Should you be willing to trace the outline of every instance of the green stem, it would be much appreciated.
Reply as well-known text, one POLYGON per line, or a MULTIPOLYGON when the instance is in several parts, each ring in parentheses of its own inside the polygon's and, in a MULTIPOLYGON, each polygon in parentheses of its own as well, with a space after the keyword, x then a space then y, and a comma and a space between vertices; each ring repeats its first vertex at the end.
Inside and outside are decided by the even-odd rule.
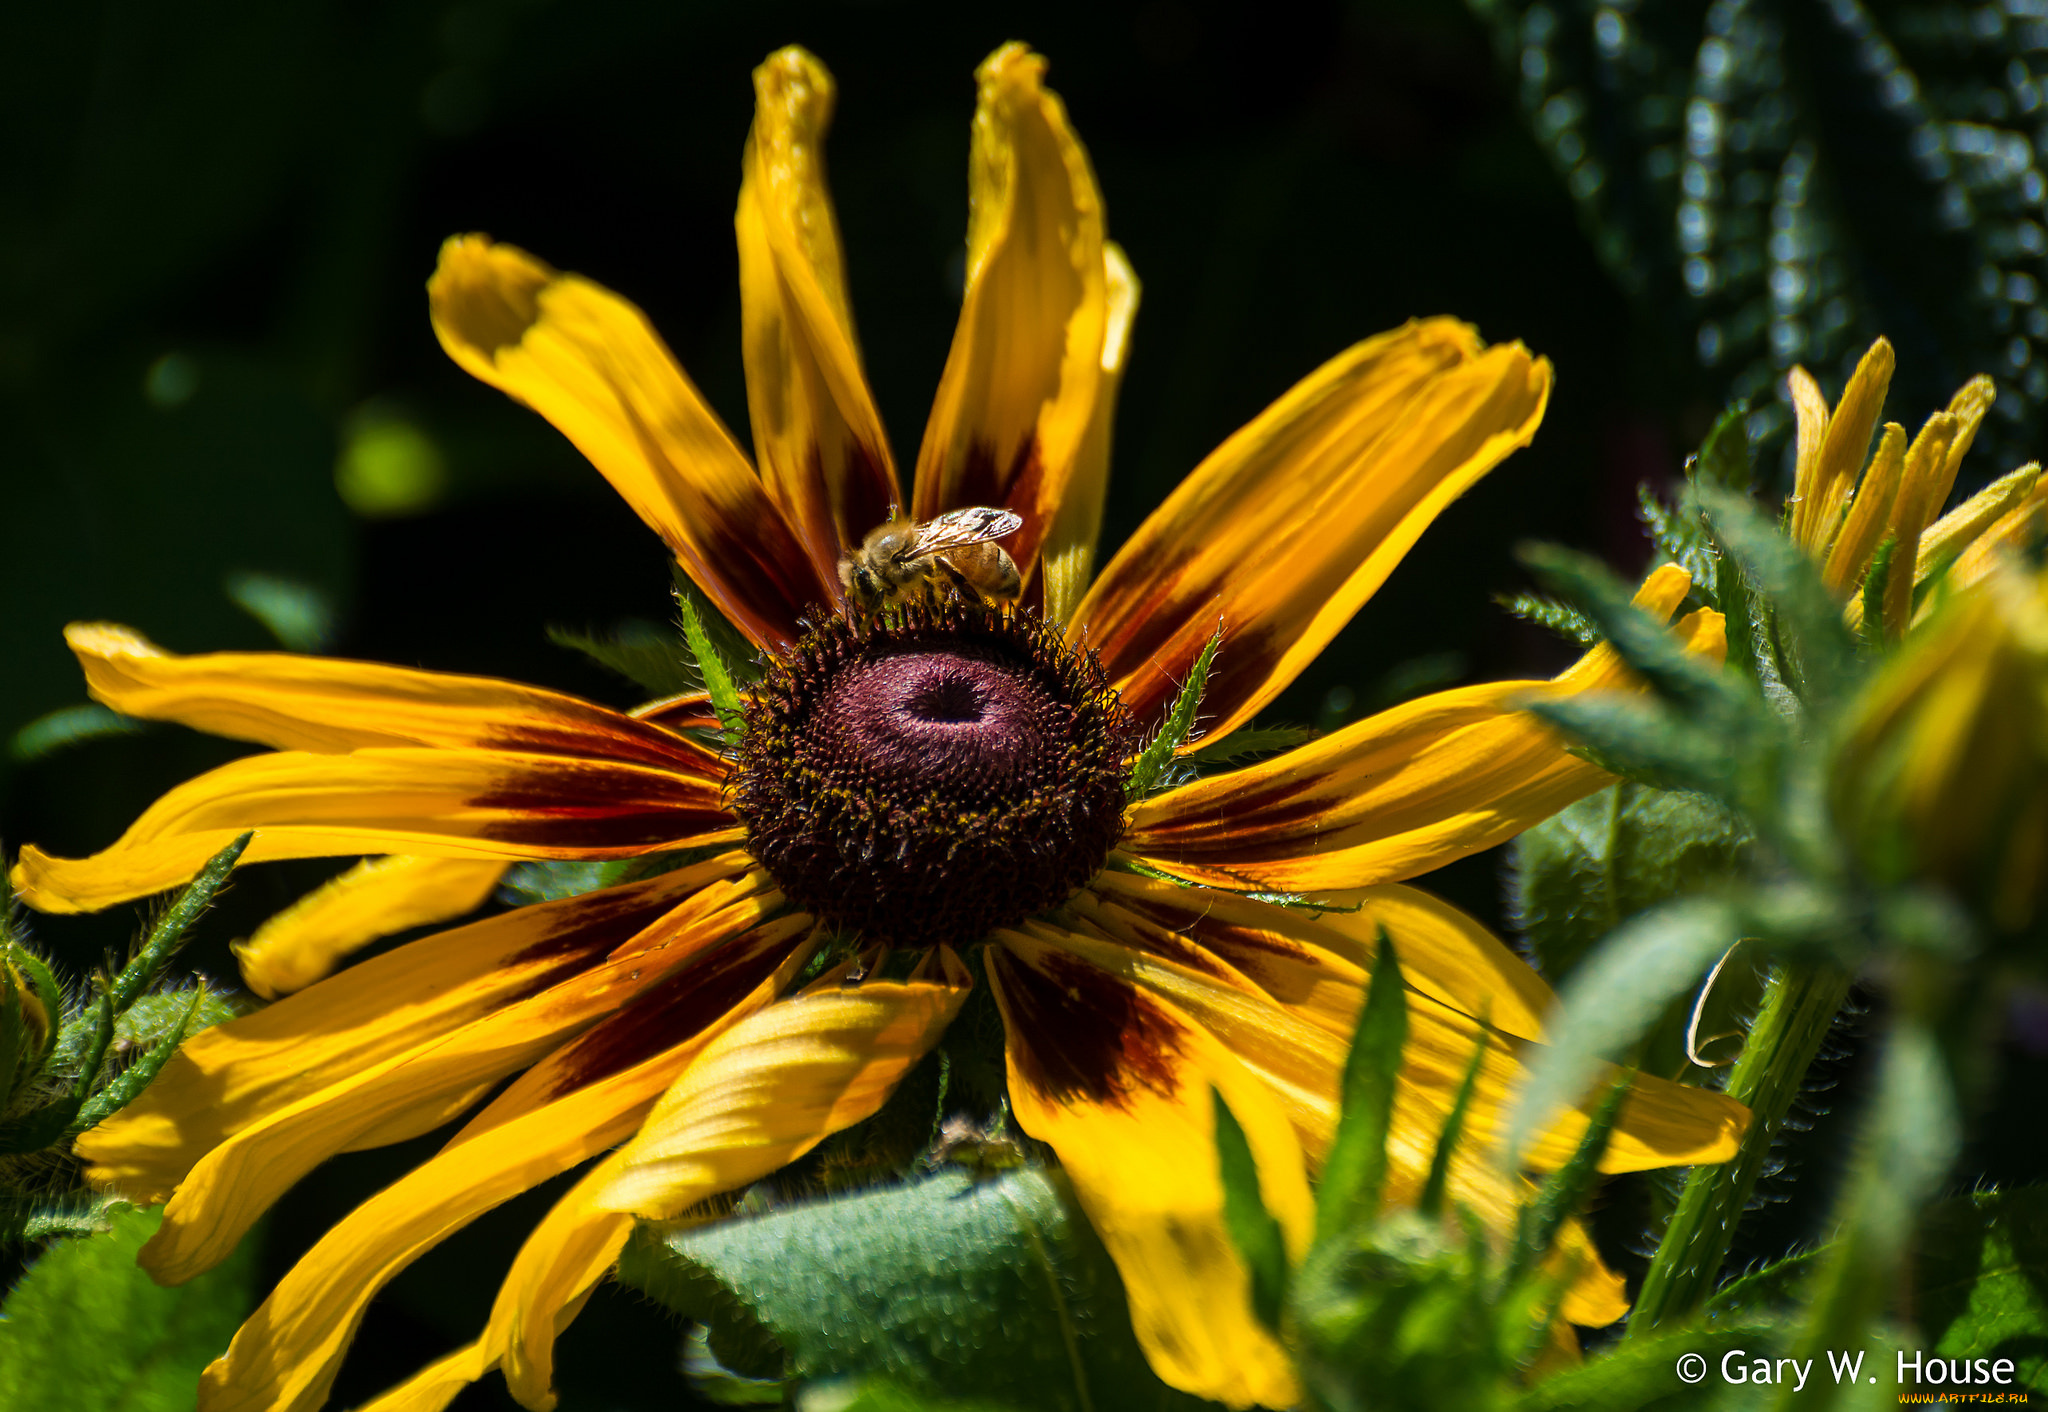
POLYGON ((1753 1117, 1736 1156, 1727 1163, 1692 1168, 1648 1272, 1631 1318, 1630 1335, 1636 1337, 1692 1316, 1714 1290, 1736 1226, 1807 1072, 1848 992, 1849 975, 1830 964, 1774 967, 1767 984, 1762 1007, 1726 1091, 1749 1107, 1753 1117))

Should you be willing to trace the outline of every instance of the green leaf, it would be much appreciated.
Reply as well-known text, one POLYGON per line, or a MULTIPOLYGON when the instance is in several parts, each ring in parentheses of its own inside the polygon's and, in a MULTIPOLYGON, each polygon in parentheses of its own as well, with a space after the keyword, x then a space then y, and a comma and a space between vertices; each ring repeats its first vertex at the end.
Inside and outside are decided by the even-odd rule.
POLYGON ((28 763, 72 746, 107 737, 134 734, 146 729, 145 723, 118 714, 98 703, 85 703, 54 710, 22 726, 11 739, 8 754, 17 762, 28 763))
POLYGON ((1518 1213, 1518 1243, 1509 1269, 1509 1284, 1528 1275, 1551 1250, 1565 1222, 1580 1211, 1599 1179, 1599 1167, 1635 1075, 1629 1071, 1613 1083, 1590 1119, 1570 1159, 1545 1179, 1535 1200, 1524 1205, 1518 1213))
POLYGON ((1027 1167, 981 1183, 950 1172, 904 1186, 661 1235, 643 1230, 626 1249, 619 1276, 676 1312, 711 1325, 710 1347, 724 1365, 748 1377, 883 1379, 920 1398, 987 1399, 1056 1412, 1119 1408, 1190 1409, 1207 1405, 1158 1383, 1137 1344, 1115 1268, 1057 1172, 1027 1167))
POLYGON ((1223 637, 1220 627, 1199 655, 1179 691, 1164 723, 1156 736, 1139 754, 1126 783, 1126 798, 1133 803, 1145 798, 1155 787, 1192 731, 1210 668, 1223 637))
POLYGON ((1864 645, 1871 650, 1881 649, 1886 639, 1884 604, 1893 560, 1900 545, 1896 535, 1888 534, 1878 546, 1867 569, 1861 591, 1862 619, 1861 633, 1864 645))
POLYGON ((744 729, 743 702, 727 664, 714 645, 711 635, 693 597, 678 591, 677 600, 686 641, 728 742, 736 742, 744 729))
POLYGON ((1511 1152, 1523 1152, 1532 1136, 1548 1125, 1554 1113, 1578 1100, 1588 1089, 1602 1061, 1620 1054, 1640 1040, 1671 998, 1696 986, 1721 954, 1743 934, 1743 914, 1727 900, 1703 896, 1671 903, 1642 915, 1615 932, 1592 953, 1561 991, 1562 1015, 1551 1031, 1549 1044, 1536 1054, 1512 1120, 1508 1144, 1511 1152))
MULTIPOLYGON (((1723 1355, 1736 1350, 1755 1354, 1774 1353, 1781 1347, 1782 1325, 1754 1319, 1681 1331, 1617 1345, 1575 1367, 1567 1367, 1539 1381, 1511 1405, 1513 1412, 1635 1412, 1707 1405, 1708 1395, 1683 1383, 1675 1372, 1682 1357, 1689 1354, 1703 1358, 1708 1380, 1700 1387, 1719 1386, 1719 1365, 1723 1355)), ((1814 1370, 1825 1378, 1825 1367, 1814 1370)))
POLYGON ((337 615, 331 596, 314 585, 278 575, 239 570, 227 575, 224 586, 229 598, 261 623, 287 650, 300 653, 317 653, 326 650, 336 634, 337 615))
POLYGON ((655 696, 668 696, 704 690, 704 680, 695 666, 686 642, 653 624, 639 619, 625 619, 608 635, 585 634, 554 625, 545 630, 550 643, 579 652, 655 696))
POLYGON ((1220 1091, 1212 1088, 1217 1152, 1223 1190, 1223 1218, 1226 1229, 1250 1272, 1252 1307, 1256 1317, 1269 1329, 1278 1332, 1288 1284, 1288 1263, 1282 1229, 1264 1203, 1259 1185, 1256 1163, 1245 1134, 1220 1091))
POLYGON ((1317 1205, 1316 1237, 1319 1242, 1370 1218, 1377 1212, 1387 1173, 1387 1139, 1391 1127, 1396 1086, 1407 1029, 1407 1006, 1404 981, 1395 948, 1383 928, 1379 930, 1370 985, 1343 1071, 1339 1121, 1325 1165, 1317 1205))
POLYGON ((1476 1043, 1450 1110, 1440 1130, 1425 1183, 1417 1203, 1417 1209, 1425 1218, 1439 1217, 1443 1209, 1450 1167, 1458 1145, 1471 1101, 1488 1052, 1489 1036, 1483 1030, 1476 1043))
POLYGON ((797 1412, 996 1412, 1000 1409, 1033 1405, 1027 1390, 1017 1389, 1018 1401, 1006 1401, 982 1398, 946 1398, 915 1391, 885 1378, 840 1379, 810 1384, 801 1391, 795 1401, 797 1412))
POLYGON ((1806 1284, 1811 1280, 1821 1251, 1810 1250, 1777 1261, 1730 1281, 1716 1290, 1703 1306, 1703 1313, 1709 1321, 1721 1320, 1734 1315, 1758 1316, 1789 1309, 1803 1298, 1806 1284))
POLYGON ((1974 1192, 1939 1203, 1923 1217, 1917 1241, 1915 1316, 1935 1355, 1946 1358, 2013 1358, 2017 1385, 2048 1392, 2048 1187, 2035 1186, 2003 1191, 1974 1192))
POLYGON ((116 1210, 105 1233, 57 1243, 37 1259, 0 1308, 0 1406, 12 1408, 74 1408, 105 1412, 182 1412, 195 1406, 201 1368, 221 1353, 254 1303, 251 1291, 258 1242, 246 1239, 226 1263, 178 1287, 160 1287, 135 1263, 138 1250, 161 1223, 160 1210, 116 1210))

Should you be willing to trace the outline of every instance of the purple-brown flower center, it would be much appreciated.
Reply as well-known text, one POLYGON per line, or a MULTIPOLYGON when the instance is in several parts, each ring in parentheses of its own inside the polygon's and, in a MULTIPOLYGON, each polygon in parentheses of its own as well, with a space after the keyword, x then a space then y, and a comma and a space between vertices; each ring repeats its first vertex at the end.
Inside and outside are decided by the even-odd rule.
POLYGON ((1060 903, 1098 871, 1122 830, 1124 762, 1135 740, 1128 716, 1092 658, 1067 649, 1057 632, 1029 615, 962 603, 911 606, 855 623, 836 616, 771 665, 747 710, 733 805, 749 827, 749 846, 794 902, 835 926, 908 946, 968 942, 1060 903))

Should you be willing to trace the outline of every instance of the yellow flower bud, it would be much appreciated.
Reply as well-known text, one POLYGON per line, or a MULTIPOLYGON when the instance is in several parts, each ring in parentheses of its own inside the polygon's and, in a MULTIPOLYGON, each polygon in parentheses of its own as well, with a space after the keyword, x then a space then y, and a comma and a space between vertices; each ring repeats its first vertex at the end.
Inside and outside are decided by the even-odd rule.
POLYGON ((2025 572, 2008 560, 1939 606, 1863 692, 1837 762, 1833 801, 1836 817, 1874 871, 1889 881, 1916 879, 1943 884, 1998 932, 2018 932, 2037 919, 2048 865, 2048 575, 2025 572))

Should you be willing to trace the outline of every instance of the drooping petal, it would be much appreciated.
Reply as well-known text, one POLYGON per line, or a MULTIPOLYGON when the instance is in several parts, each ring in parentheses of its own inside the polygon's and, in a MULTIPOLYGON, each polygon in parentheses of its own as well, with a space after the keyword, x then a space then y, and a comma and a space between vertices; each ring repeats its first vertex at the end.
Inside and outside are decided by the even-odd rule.
POLYGON ((1066 623, 1091 583, 1109 477, 1115 409, 1140 293, 1139 283, 1120 246, 1105 243, 1105 269, 1108 314, 1096 402, 1076 466, 1041 550, 1044 615, 1052 623, 1066 623))
POLYGON ((1076 469, 1097 413, 1109 317, 1102 204, 1090 163, 1057 97, 1042 87, 1045 59, 1014 43, 997 50, 978 68, 979 97, 973 125, 966 286, 961 315, 920 451, 913 493, 913 514, 923 520, 953 508, 987 504, 1017 511, 1025 524, 1005 545, 1027 575, 1076 469))
POLYGON ((802 540, 821 583, 833 589, 839 556, 902 503, 888 444, 862 369, 848 300, 838 229, 825 181, 822 146, 835 101, 832 77, 814 57, 793 45, 774 54, 754 72, 757 112, 742 163, 743 180, 736 219, 747 386, 755 449, 766 488, 802 540))
POLYGON ((82 665, 92 697, 124 715, 174 721, 203 731, 289 750, 336 754, 371 747, 499 748, 580 758, 615 759, 716 781, 725 771, 715 752, 668 730, 568 695, 501 680, 294 654, 229 652, 182 656, 170 654, 124 626, 80 622, 66 627, 66 639, 82 665))
POLYGON ((1224 735, 1280 692, 1355 613, 1443 508, 1533 435, 1548 399, 1551 367, 1518 345, 1484 347, 1471 327, 1431 318, 1365 341, 1324 365, 1214 451, 1142 525, 1094 584, 1074 617, 1069 637, 1098 651, 1119 693, 1141 721, 1157 720, 1206 642, 1220 630, 1224 640, 1209 676, 1203 711, 1224 735))
POLYGON ((1532 969, 1472 917, 1421 890, 1395 883, 1330 895, 1326 911, 1298 911, 1211 889, 1197 889, 1108 869, 1091 882, 1087 892, 1186 940, 1187 948, 1220 957, 1283 1003, 1348 1036, 1355 1021, 1365 976, 1370 973, 1380 928, 1393 937, 1408 985, 1509 1035, 1538 1040, 1556 996, 1532 969))
POLYGON ((475 234, 449 239, 428 287, 434 326, 444 349, 466 371, 540 412, 577 446, 669 548, 693 580, 730 620, 763 646, 793 640, 805 607, 829 601, 799 541, 728 432, 689 380, 640 310, 618 295, 578 275, 560 273, 523 251, 475 234))
MULTIPOLYGON (((1156 795, 1135 807, 1122 847, 1151 866, 1181 878, 1225 888, 1321 893, 1407 878, 1500 843, 1611 780, 1610 775, 1569 752, 1566 739, 1522 708, 1533 697, 1632 688, 1635 682, 1609 645, 1601 645, 1551 682, 1500 682, 1460 688, 1408 702, 1265 762, 1156 795)), ((1718 660, 1726 648, 1721 615, 1702 609, 1679 621, 1673 632, 1687 649, 1718 660)), ((1650 576, 1637 596, 1637 605, 1662 617, 1675 609, 1690 583, 1683 571, 1667 565, 1650 576)))
POLYGON ((484 1212, 615 1144, 634 1131, 663 1089, 718 1032, 773 1000, 808 953, 789 946, 786 923, 776 923, 780 936, 770 946, 734 942, 714 953, 685 986, 676 977, 556 1052, 513 1084, 431 1159, 361 1205, 331 1230, 289 1272, 201 1378, 201 1412, 309 1412, 323 1401, 369 1302, 386 1283, 419 1256, 484 1212))
POLYGON ((476 909, 493 892, 507 865, 501 861, 388 855, 361 862, 265 921, 251 937, 232 946, 247 986, 267 1000, 300 990, 330 974, 343 958, 371 942, 410 929, 451 920, 476 909))
POLYGON ((507 750, 364 749, 342 756, 283 751, 234 761, 175 788, 146 810, 112 847, 85 859, 59 859, 25 845, 11 877, 17 894, 28 905, 50 912, 89 911, 179 885, 193 877, 209 858, 245 830, 258 831, 242 861, 380 853, 469 858, 615 858, 738 838, 739 826, 721 807, 718 782, 615 761, 574 759, 507 750))
POLYGON ((1248 1271, 1224 1227, 1211 1088, 1218 1090, 1245 1131, 1258 1167, 1261 1193, 1297 1259, 1307 1243, 1314 1214, 1301 1147, 1280 1099, 1210 1033, 1169 1002, 1037 938, 1005 932, 987 954, 988 974, 1005 1023, 1009 1090, 1015 1115, 1026 1132, 1054 1147, 1086 1214, 1122 1275, 1135 1333, 1154 1370, 1168 1385, 1234 1406, 1288 1407, 1300 1399, 1288 1356, 1251 1313, 1248 1271))
MULTIPOLYGON (((753 863, 736 851, 689 869, 579 897, 540 903, 414 942, 349 968, 317 987, 188 1039, 138 1100, 78 1138, 76 1151, 91 1163, 90 1179, 145 1203, 165 1200, 199 1158, 247 1126, 349 1077, 425 1045, 492 1013, 581 974, 695 894, 748 872, 753 863)), ((727 897, 766 889, 764 878, 742 890, 727 887, 727 897)))

